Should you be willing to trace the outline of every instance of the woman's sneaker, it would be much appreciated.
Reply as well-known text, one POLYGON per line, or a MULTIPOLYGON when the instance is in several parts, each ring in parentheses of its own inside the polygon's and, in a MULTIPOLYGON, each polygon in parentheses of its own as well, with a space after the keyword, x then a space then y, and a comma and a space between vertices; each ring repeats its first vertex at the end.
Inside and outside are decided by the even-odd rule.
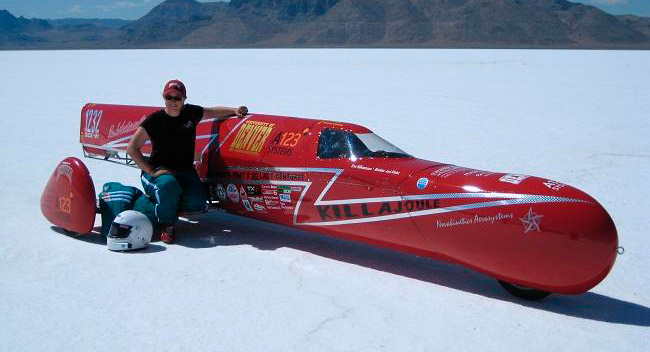
POLYGON ((173 225, 172 226, 168 226, 164 228, 163 229, 160 236, 161 241, 167 244, 172 244, 175 240, 175 229, 173 225))

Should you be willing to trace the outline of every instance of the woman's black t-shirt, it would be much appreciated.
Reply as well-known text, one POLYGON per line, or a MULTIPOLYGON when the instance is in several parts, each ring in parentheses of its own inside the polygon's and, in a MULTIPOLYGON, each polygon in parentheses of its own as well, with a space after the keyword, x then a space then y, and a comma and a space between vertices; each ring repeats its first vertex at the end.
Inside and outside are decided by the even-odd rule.
POLYGON ((152 144, 152 152, 149 162, 153 168, 164 167, 173 171, 187 171, 193 169, 195 143, 196 135, 196 126, 203 117, 203 108, 197 105, 185 104, 181 111, 180 115, 176 117, 168 116, 164 110, 157 111, 148 116, 140 125, 145 129, 149 136, 152 144))

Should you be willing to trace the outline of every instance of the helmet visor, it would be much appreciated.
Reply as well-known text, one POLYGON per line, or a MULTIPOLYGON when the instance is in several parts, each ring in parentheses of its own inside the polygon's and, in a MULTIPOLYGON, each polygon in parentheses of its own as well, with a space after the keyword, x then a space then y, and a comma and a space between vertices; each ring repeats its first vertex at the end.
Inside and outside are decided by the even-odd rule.
POLYGON ((114 222, 111 227, 109 232, 108 237, 113 238, 126 238, 130 235, 132 227, 132 226, 129 225, 116 223, 114 222))

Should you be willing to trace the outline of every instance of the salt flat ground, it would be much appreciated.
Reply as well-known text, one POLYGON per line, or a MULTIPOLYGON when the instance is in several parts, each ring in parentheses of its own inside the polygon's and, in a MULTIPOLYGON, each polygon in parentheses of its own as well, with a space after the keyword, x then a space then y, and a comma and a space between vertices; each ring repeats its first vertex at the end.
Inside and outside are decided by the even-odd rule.
MULTIPOLYGON (((496 351, 513 350, 540 351, 642 351, 650 340, 649 211, 650 138, 650 51, 436 50, 106 50, 98 51, 0 51, 0 185, 0 351, 496 351), (610 275, 589 293, 577 296, 554 295, 542 302, 528 303, 510 296, 492 279, 454 265, 404 255, 223 214, 199 216, 199 224, 180 223, 178 244, 153 243, 147 252, 117 253, 108 251, 99 237, 74 238, 55 232, 39 212, 40 194, 55 165, 66 156, 82 157, 79 141, 79 112, 85 102, 161 105, 160 86, 173 77, 186 81, 190 102, 206 106, 247 104, 253 112, 341 120, 363 124, 410 153, 423 158, 481 169, 539 175, 576 186, 598 199, 613 216, 625 254, 619 257, 610 275)), ((97 186, 112 180, 138 186, 138 170, 86 159, 97 186)))

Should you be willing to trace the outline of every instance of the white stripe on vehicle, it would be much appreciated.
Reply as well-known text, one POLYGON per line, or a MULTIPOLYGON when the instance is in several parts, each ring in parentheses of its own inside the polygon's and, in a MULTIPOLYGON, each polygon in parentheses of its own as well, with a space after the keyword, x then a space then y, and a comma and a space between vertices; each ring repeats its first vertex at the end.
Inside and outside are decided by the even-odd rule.
POLYGON ((442 208, 430 209, 364 218, 314 222, 297 222, 298 215, 303 198, 312 182, 260 180, 243 181, 239 180, 229 180, 236 183, 263 184, 290 185, 296 185, 305 186, 296 204, 293 216, 293 225, 320 226, 326 226, 365 223, 391 220, 409 217, 414 217, 473 209, 501 206, 509 206, 523 204, 557 203, 562 202, 576 202, 589 203, 588 201, 570 198, 540 195, 511 193, 471 192, 436 194, 410 195, 385 197, 332 200, 322 200, 325 196, 335 181, 343 171, 343 169, 329 168, 267 167, 227 167, 231 171, 286 172, 302 172, 333 173, 332 177, 314 202, 314 206, 325 205, 340 205, 366 203, 437 199, 469 199, 473 198, 490 199, 506 198, 506 199, 460 205, 442 208))

